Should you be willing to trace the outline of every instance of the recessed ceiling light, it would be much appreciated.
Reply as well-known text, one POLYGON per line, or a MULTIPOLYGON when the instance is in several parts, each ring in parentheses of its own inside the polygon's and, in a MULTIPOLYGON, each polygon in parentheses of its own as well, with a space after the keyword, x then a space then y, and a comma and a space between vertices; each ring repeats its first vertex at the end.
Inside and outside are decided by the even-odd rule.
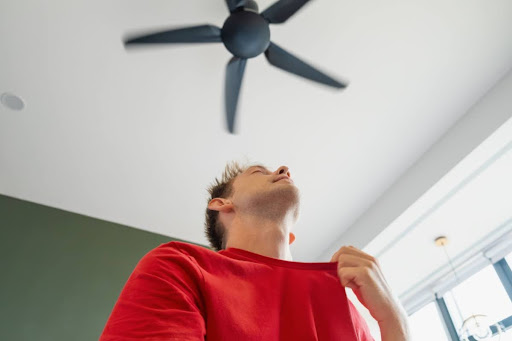
POLYGON ((24 102, 20 97, 10 93, 3 93, 0 97, 0 102, 6 107, 12 110, 20 111, 21 110, 25 107, 25 103, 24 102))

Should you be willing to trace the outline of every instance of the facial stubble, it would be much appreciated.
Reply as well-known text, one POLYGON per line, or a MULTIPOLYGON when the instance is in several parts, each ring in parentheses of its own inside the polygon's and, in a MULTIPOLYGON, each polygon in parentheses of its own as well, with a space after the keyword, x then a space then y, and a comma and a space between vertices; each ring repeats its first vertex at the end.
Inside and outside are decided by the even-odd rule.
POLYGON ((252 214, 268 220, 280 220, 291 213, 295 221, 298 217, 300 204, 300 194, 298 188, 292 184, 284 184, 272 183, 272 189, 256 193, 251 199, 246 210, 252 214))

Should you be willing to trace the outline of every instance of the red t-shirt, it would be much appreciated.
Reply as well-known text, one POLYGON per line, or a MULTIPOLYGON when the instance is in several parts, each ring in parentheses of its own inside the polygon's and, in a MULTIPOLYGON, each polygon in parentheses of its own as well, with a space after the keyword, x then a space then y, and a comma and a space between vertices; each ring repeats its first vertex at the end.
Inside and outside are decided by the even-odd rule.
POLYGON ((100 337, 100 341, 123 340, 207 340, 238 341, 308 340, 373 341, 366 323, 349 301, 337 275, 337 263, 307 263, 282 260, 261 255, 237 248, 230 248, 217 252, 195 245, 175 241, 158 246, 142 258, 127 281, 100 337))

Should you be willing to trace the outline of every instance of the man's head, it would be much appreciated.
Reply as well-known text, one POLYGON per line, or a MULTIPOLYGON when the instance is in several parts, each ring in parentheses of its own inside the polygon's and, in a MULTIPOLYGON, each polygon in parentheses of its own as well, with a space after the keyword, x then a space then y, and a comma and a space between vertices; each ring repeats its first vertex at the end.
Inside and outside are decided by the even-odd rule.
POLYGON ((299 213, 299 192, 290 177, 290 172, 286 166, 282 166, 273 171, 262 165, 256 164, 243 166, 231 161, 226 167, 221 180, 216 179, 208 189, 210 195, 206 212, 205 233, 212 247, 216 250, 224 249, 227 241, 227 221, 222 219, 221 214, 226 219, 226 213, 251 215, 263 219, 283 219, 285 215, 297 221, 299 213))

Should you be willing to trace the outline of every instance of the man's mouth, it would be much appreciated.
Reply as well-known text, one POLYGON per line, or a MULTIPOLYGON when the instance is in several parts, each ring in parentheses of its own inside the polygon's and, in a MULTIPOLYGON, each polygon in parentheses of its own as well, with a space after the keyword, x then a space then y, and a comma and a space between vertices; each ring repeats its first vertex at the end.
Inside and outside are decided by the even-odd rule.
POLYGON ((273 182, 277 182, 283 180, 287 180, 292 183, 293 183, 293 180, 290 178, 286 176, 287 177, 281 177, 279 178, 275 181, 273 182))

